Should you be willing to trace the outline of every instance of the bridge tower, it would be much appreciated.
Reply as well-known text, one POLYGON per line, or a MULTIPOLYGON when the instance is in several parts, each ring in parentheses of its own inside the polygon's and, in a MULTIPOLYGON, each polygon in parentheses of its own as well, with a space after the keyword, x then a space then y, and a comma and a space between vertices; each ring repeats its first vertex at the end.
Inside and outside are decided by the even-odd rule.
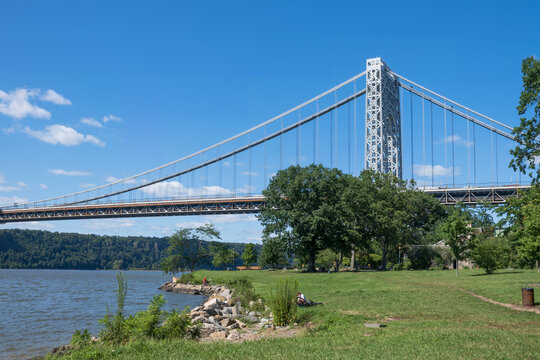
POLYGON ((365 157, 365 168, 385 173, 392 173, 402 179, 402 159, 401 130, 399 84, 397 78, 391 73, 389 68, 381 58, 366 59, 366 117, 365 142, 366 146, 365 157))

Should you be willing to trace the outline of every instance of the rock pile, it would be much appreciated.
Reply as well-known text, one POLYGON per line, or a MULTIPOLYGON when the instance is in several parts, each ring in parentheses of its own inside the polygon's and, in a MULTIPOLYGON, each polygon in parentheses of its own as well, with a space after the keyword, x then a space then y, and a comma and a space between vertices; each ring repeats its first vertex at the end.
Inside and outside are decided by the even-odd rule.
MULTIPOLYGON (((272 316, 265 318, 260 313, 250 310, 256 305, 255 302, 250 302, 248 307, 243 307, 240 303, 235 301, 231 290, 224 286, 206 286, 175 283, 169 282, 160 287, 161 290, 174 292, 209 296, 204 304, 191 310, 190 315, 194 324, 200 324, 201 328, 200 334, 201 338, 238 340, 242 337, 243 333, 249 331, 248 324, 255 324, 250 328, 267 328, 272 327, 272 316)), ((259 305, 263 301, 259 299, 259 305)))

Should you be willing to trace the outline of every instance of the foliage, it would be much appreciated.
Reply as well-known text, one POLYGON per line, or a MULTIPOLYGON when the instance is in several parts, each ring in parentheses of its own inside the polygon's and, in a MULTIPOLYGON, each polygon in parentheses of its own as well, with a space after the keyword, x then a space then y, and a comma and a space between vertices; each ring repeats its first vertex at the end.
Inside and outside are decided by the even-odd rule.
POLYGON ((319 267, 323 267, 327 270, 331 269, 334 265, 336 262, 340 261, 340 255, 337 253, 329 249, 325 249, 320 251, 317 255, 316 260, 316 265, 319 267))
POLYGON ((414 247, 409 251, 408 256, 410 261, 410 265, 411 269, 421 270, 425 270, 429 269, 435 258, 440 257, 439 253, 432 248, 432 247, 428 245, 418 246, 414 247))
POLYGON ((464 259, 467 250, 469 249, 470 245, 474 238, 475 232, 471 225, 470 214, 469 214, 461 208, 451 209, 450 215, 438 225, 437 231, 440 237, 450 249, 451 254, 456 262, 456 277, 458 273, 458 269, 457 262, 464 259))
POLYGON ((540 137, 540 60, 533 57, 528 57, 522 61, 523 87, 517 109, 520 116, 525 115, 530 112, 532 117, 528 118, 523 116, 520 120, 520 125, 513 129, 512 134, 514 134, 518 144, 515 149, 510 151, 513 158, 509 164, 513 169, 525 174, 531 176, 533 183, 540 182, 540 165, 538 162, 540 155, 540 145, 539 141, 540 137))
POLYGON ((375 241, 380 249, 382 254, 381 268, 386 270, 387 255, 390 248, 394 249, 401 245, 419 243, 425 235, 444 214, 444 210, 437 200, 423 192, 412 189, 407 182, 399 179, 391 174, 384 174, 365 169, 358 178, 349 178, 350 183, 343 195, 347 202, 347 222, 351 235, 357 239, 353 244, 365 247, 367 242, 375 241))
POLYGON ((241 257, 244 262, 244 265, 249 266, 257 262, 258 256, 257 252, 256 252, 254 244, 245 244, 244 247, 244 251, 241 257))
POLYGON ((255 292, 252 282, 247 277, 243 276, 239 276, 225 282, 226 285, 233 290, 233 298, 235 302, 239 302, 245 306, 247 306, 251 301, 255 301, 261 298, 261 296, 255 292))
POLYGON ((298 280, 283 279, 279 279, 274 287, 273 286, 272 292, 269 298, 270 300, 269 304, 274 318, 274 325, 279 326, 283 326, 291 324, 296 314, 296 299, 298 288, 298 280))
POLYGON ((202 259, 208 257, 209 253, 204 243, 215 238, 220 239, 220 233, 212 224, 207 224, 196 228, 187 228, 179 230, 169 238, 169 245, 167 249, 168 256, 162 261, 162 268, 164 272, 174 274, 180 271, 184 271, 188 269, 193 272, 202 259))
POLYGON ((213 265, 219 268, 225 265, 231 265, 231 267, 234 267, 234 261, 237 256, 238 258, 238 253, 233 250, 228 248, 225 244, 221 243, 213 242, 210 246, 210 253, 213 257, 213 262, 212 260, 213 265))
POLYGON ((263 232, 266 236, 273 236, 279 239, 298 256, 306 256, 308 260, 308 271, 315 271, 315 257, 318 251, 328 248, 338 250, 347 246, 346 229, 342 220, 342 208, 341 195, 346 185, 346 181, 341 171, 313 164, 306 167, 292 166, 277 173, 272 179, 263 193, 266 200, 266 205, 262 210, 258 217, 264 227, 263 232))
POLYGON ((286 266, 288 263, 286 255, 286 246, 281 240, 274 237, 263 236, 263 246, 261 252, 260 259, 259 259, 261 266, 267 266, 275 269, 282 266, 286 266))
POLYGON ((117 281, 118 287, 116 295, 117 303, 117 310, 114 316, 110 314, 108 307, 107 308, 107 312, 104 318, 98 321, 102 325, 102 329, 100 333, 100 338, 104 341, 119 343, 127 341, 129 337, 129 332, 126 324, 126 320, 124 314, 124 307, 128 289, 127 284, 127 278, 123 273, 119 272, 117 275, 117 281))
POLYGON ((75 330, 75 331, 70 342, 71 345, 77 348, 83 347, 87 346, 91 344, 91 335, 87 329, 83 331, 75 330))
POLYGON ((536 261, 540 260, 540 184, 535 184, 520 197, 512 198, 508 200, 506 207, 499 209, 498 213, 505 216, 500 224, 508 226, 505 234, 511 241, 513 238, 518 252, 520 264, 526 267, 533 267, 536 261))
POLYGON ((183 273, 178 280, 179 283, 185 284, 192 283, 192 285, 195 281, 195 279, 192 273, 183 273))
POLYGON ((475 245, 471 252, 471 257, 476 265, 484 269, 487 274, 491 274, 494 270, 503 268, 507 265, 510 248, 507 240, 503 237, 482 237, 475 242, 475 245))
POLYGON ((103 236, 85 234, 65 233, 31 230, 6 229, 0 231, 0 268, 26 268, 49 269, 136 269, 159 270, 161 260, 165 255, 167 240, 163 238, 103 236))

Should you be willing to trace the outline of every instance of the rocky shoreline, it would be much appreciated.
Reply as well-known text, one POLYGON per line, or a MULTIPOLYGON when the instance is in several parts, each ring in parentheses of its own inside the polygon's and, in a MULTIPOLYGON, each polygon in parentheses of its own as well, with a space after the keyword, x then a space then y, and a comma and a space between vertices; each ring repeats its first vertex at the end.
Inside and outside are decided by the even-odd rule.
MULTIPOLYGON (((216 285, 205 286, 172 282, 167 282, 158 289, 165 291, 196 295, 204 295, 209 297, 202 305, 191 310, 190 314, 193 324, 200 326, 200 337, 202 341, 221 340, 241 341, 251 339, 256 335, 258 330, 268 328, 274 328, 273 323, 273 319, 271 315, 264 317, 261 313, 254 311, 253 307, 264 308, 261 298, 256 302, 252 301, 248 304, 244 305, 236 301, 232 290, 224 286, 216 285)), ((264 312, 269 312, 267 307, 264 312)))

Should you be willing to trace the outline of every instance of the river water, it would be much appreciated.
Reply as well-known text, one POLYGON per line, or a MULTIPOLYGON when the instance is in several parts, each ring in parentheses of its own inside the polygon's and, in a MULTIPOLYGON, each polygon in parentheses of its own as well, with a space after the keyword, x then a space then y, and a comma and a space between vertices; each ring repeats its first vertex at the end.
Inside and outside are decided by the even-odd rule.
MULTIPOLYGON (((94 336, 98 334, 100 327, 98 322, 106 313, 107 304, 112 312, 116 312, 117 271, 58 270, 16 270, 0 269, 0 359, 25 359, 44 354, 53 347, 68 344, 74 331, 88 329, 94 336)), ((170 279, 161 272, 145 271, 126 271, 128 287, 125 310, 128 315, 146 309, 154 294, 163 294, 167 301, 166 310, 174 308, 181 310, 186 306, 194 307, 203 303, 204 297, 191 295, 162 292, 157 288, 170 279)))

